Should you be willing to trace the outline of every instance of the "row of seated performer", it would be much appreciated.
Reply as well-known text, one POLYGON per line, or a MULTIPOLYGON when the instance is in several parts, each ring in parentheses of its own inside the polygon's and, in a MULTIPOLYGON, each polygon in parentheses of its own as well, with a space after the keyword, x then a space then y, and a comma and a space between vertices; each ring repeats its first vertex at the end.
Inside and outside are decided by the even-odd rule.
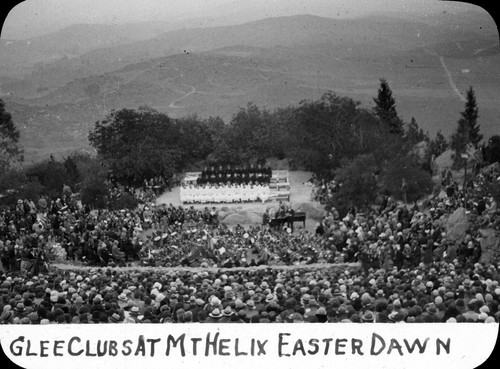
POLYGON ((258 184, 240 184, 190 185, 183 185, 180 189, 180 199, 182 203, 221 203, 244 202, 251 202, 262 201, 262 203, 266 202, 270 196, 270 186, 258 184))
POLYGON ((217 168, 211 167, 205 167, 197 181, 198 184, 209 184, 228 183, 226 182, 241 184, 258 183, 265 184, 270 183, 272 175, 272 170, 269 166, 263 167, 260 164, 255 167, 252 163, 251 165, 244 168, 237 166, 233 168, 229 165, 225 168, 221 165, 217 168))

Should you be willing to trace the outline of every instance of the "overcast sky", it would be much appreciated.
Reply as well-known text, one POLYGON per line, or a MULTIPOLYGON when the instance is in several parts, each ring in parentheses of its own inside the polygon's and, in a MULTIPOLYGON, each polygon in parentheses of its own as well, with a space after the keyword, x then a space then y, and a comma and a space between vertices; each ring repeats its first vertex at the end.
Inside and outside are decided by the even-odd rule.
POLYGON ((437 0, 27 0, 13 8, 5 20, 1 36, 3 38, 25 38, 52 32, 74 24, 88 23, 113 24, 159 20, 167 21, 208 17, 226 20, 228 24, 242 23, 264 17, 300 14, 310 14, 329 17, 354 17, 381 10, 413 12, 415 11, 431 13, 461 9, 478 8, 474 5, 458 2, 444 2, 437 0))

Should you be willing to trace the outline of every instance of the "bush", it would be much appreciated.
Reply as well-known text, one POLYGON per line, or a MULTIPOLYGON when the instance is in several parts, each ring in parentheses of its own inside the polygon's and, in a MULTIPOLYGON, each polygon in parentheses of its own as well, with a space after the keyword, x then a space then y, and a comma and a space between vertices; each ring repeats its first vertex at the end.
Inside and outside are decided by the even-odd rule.
POLYGON ((407 194, 407 201, 412 202, 417 200, 423 196, 432 192, 433 186, 432 179, 430 173, 422 169, 417 161, 412 156, 405 156, 401 157, 396 157, 384 165, 382 170, 381 183, 383 189, 389 193, 395 198, 400 200, 404 198, 401 189, 403 178, 405 179, 408 185, 407 194))
POLYGON ((88 205, 94 208, 106 208, 106 203, 108 191, 106 186, 104 182, 98 178, 92 177, 86 179, 82 185, 80 193, 81 201, 83 205, 88 205))
POLYGON ((29 199, 36 202, 40 196, 45 192, 43 187, 36 178, 29 180, 26 177, 25 173, 21 170, 11 169, 0 175, 0 204, 10 206, 15 204, 18 199, 29 199))
POLYGON ((375 174, 378 168, 375 159, 373 155, 361 155, 344 164, 342 168, 337 171, 336 179, 341 185, 334 197, 333 204, 328 204, 326 208, 331 208, 332 205, 342 214, 352 207, 362 208, 368 205, 373 204, 378 194, 378 186, 375 174))

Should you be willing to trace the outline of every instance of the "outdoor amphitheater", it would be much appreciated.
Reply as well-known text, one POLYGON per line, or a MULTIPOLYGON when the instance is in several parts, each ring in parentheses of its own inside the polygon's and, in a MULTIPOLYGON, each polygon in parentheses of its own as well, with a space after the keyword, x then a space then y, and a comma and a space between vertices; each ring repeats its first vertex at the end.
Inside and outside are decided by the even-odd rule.
MULTIPOLYGON (((269 187, 266 200, 241 198, 222 203, 211 196, 188 204, 181 201, 182 188, 194 188, 200 173, 187 173, 178 184, 135 209, 87 211, 76 203, 59 199, 51 204, 34 204, 33 224, 26 224, 33 232, 13 226, 17 212, 3 214, 10 227, 5 228, 0 287, 3 309, 0 319, 3 324, 107 323, 266 322, 497 322, 500 315, 498 308, 500 298, 496 204, 489 199, 485 209, 467 211, 459 205, 460 193, 448 196, 444 188, 439 195, 419 204, 410 205, 394 201, 368 211, 351 213, 340 219, 334 208, 327 212, 321 202, 336 191, 336 182, 322 183, 314 180, 309 172, 273 170, 268 182, 260 185, 269 187), (284 222, 271 227, 272 220, 284 215, 289 218, 291 209, 294 214, 305 214, 304 222, 284 222), (39 245, 37 255, 27 245, 31 242, 39 245), (10 259, 7 251, 12 249, 14 257, 10 259)), ((492 166, 489 170, 480 180, 497 180, 499 168, 492 166)), ((239 194, 253 187, 240 184, 239 194)))

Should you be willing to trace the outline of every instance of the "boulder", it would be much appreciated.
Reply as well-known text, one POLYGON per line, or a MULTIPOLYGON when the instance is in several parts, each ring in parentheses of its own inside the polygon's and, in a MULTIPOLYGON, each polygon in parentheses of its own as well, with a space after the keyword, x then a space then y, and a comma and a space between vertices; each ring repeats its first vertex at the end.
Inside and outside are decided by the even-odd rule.
POLYGON ((444 152, 436 158, 434 160, 432 164, 433 173, 436 173, 436 175, 440 175, 444 170, 452 168, 453 160, 452 156, 453 152, 451 149, 444 152))
POLYGON ((494 260, 497 255, 499 249, 500 243, 500 239, 498 238, 494 229, 480 229, 479 233, 481 236, 480 240, 481 252, 481 256, 479 262, 482 263, 490 263, 494 260))
POLYGON ((268 212, 273 215, 274 214, 279 210, 279 208, 278 204, 271 204, 266 206, 266 211, 270 211, 268 212))
POLYGON ((453 212, 449 217, 446 223, 446 228, 447 238, 452 241, 457 242, 462 242, 465 237, 466 232, 469 228, 469 222, 464 208, 460 207, 453 212))
POLYGON ((226 218, 229 213, 227 212, 229 211, 219 211, 218 213, 218 217, 219 221, 221 221, 226 218))
POLYGON ((229 225, 234 225, 239 224, 241 225, 246 224, 250 224, 250 222, 248 218, 247 217, 240 214, 234 213, 230 213, 232 214, 228 214, 225 218, 221 220, 221 223, 229 225))
POLYGON ((263 213, 253 212, 248 212, 247 215, 247 217, 249 224, 260 224, 262 223, 262 219, 263 213))

